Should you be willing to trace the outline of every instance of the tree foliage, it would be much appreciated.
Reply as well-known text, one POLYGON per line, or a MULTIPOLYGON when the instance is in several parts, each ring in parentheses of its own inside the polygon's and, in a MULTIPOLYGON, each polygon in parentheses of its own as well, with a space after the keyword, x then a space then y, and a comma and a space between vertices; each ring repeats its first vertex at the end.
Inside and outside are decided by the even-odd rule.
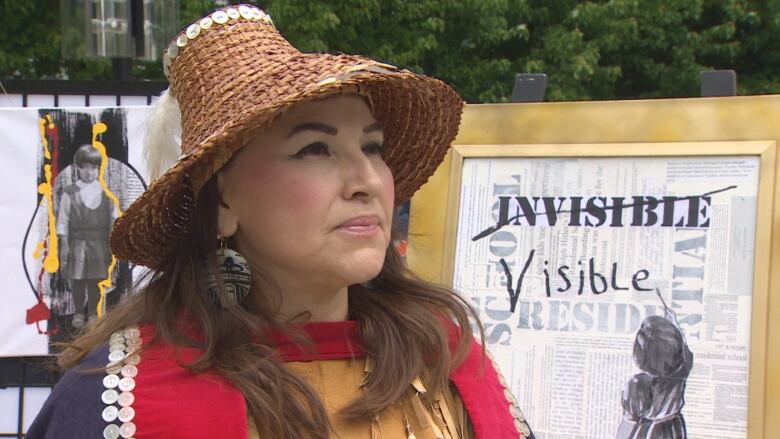
MULTIPOLYGON (((780 0, 386 0, 268 0, 254 3, 267 10, 282 33, 302 51, 359 53, 440 78, 453 85, 469 102, 506 102, 510 97, 516 72, 545 73, 549 76, 547 100, 609 99, 693 96, 699 93, 699 72, 712 69, 735 69, 738 74, 740 94, 780 93, 780 0)), ((4 0, 2 14, 11 13, 19 19, 5 21, 15 28, 0 35, 0 77, 46 78, 50 77, 103 78, 111 75, 104 62, 63 60, 57 56, 57 12, 48 10, 41 14, 43 0, 20 2, 4 0)), ((213 0, 182 0, 182 27, 215 7, 213 0)), ((137 63, 136 76, 161 79, 159 66, 137 63)))
POLYGON ((111 64, 106 60, 66 60, 61 58, 60 53, 59 8, 51 6, 57 3, 47 0, 35 0, 25 1, 3 0, 0 4, 0 18, 6 26, 0 34, 0 79, 10 78, 27 79, 80 79, 109 78, 111 73, 111 64))

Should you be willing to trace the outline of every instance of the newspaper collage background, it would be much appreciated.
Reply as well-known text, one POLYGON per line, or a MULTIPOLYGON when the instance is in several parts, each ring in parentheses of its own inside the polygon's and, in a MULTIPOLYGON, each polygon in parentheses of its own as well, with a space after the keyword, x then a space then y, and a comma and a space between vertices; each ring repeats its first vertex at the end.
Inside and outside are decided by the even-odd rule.
POLYGON ((637 332, 646 316, 664 316, 664 302, 674 311, 694 360, 684 393, 683 415, 689 438, 744 438, 747 434, 748 367, 751 320, 751 299, 759 166, 758 157, 502 158, 466 158, 463 165, 453 279, 454 288, 470 298, 486 328, 487 344, 513 388, 538 438, 615 438, 624 415, 622 401, 624 386, 639 370, 632 355, 637 332), (520 217, 490 234, 481 233, 497 224, 508 208, 510 219, 518 212, 520 217), (558 221, 549 219, 542 199, 535 202, 532 197, 552 197, 558 221), (660 200, 657 206, 630 207, 635 195, 660 200), (519 200, 525 197, 536 214, 531 226, 519 200), (625 198, 623 209, 598 209, 614 202, 613 196, 625 198), (690 198, 664 203, 662 197, 697 198, 700 204, 689 210, 690 198), (582 196, 578 219, 572 220, 572 202, 582 196), (606 197, 591 203, 593 215, 585 207, 592 197, 606 197), (513 308, 510 295, 522 283, 513 308), (513 285, 507 290, 507 269, 513 285), (706 202, 697 196, 712 193, 706 202))

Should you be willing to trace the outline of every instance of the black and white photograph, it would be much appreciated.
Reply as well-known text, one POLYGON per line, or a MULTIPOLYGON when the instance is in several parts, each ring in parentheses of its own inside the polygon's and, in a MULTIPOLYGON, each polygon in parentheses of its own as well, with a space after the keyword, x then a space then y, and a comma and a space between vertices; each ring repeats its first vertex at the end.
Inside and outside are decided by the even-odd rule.
POLYGON ((91 323, 121 300, 133 282, 131 269, 127 262, 114 258, 108 246, 108 237, 114 221, 134 197, 134 189, 145 187, 140 175, 128 162, 127 124, 125 109, 107 109, 97 113, 51 109, 42 109, 38 111, 41 136, 38 157, 38 178, 35 210, 25 237, 25 250, 31 254, 33 263, 28 265, 29 255, 25 260, 24 269, 32 291, 27 292, 39 299, 39 304, 28 312, 27 320, 34 320, 40 331, 48 335, 53 350, 59 342, 68 340, 85 325, 91 323))

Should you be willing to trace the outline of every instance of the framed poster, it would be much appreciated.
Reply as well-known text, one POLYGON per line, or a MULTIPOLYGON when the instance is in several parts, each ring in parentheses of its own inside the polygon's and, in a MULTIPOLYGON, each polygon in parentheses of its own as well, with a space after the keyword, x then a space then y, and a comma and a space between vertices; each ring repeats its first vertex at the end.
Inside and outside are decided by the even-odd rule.
MULTIPOLYGON (((450 285, 472 303, 485 328, 485 341, 515 393, 537 438, 649 438, 672 437, 715 438, 774 437, 766 408, 776 397, 768 385, 771 363, 772 255, 776 197, 777 141, 767 135, 768 140, 690 141, 683 138, 659 142, 623 141, 607 136, 606 143, 510 143, 456 144, 433 180, 412 202, 409 253, 410 266, 427 278, 450 285)), ((466 137, 472 136, 475 121, 465 117, 466 137)), ((486 120, 487 131, 496 131, 495 121, 486 120)))

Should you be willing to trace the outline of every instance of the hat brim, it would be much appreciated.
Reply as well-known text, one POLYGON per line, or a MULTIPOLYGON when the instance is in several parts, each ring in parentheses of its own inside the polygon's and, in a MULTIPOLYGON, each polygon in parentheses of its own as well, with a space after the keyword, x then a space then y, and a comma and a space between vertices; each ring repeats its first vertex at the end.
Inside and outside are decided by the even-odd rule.
POLYGON ((286 60, 275 74, 290 76, 279 80, 288 85, 271 104, 259 102, 252 106, 253 96, 267 94, 267 90, 256 90, 256 82, 246 80, 230 94, 232 98, 249 100, 249 108, 243 108, 229 125, 217 128, 203 141, 193 147, 182 146, 182 150, 189 151, 132 203, 115 223, 110 238, 110 247, 116 257, 158 270, 162 269, 187 234, 199 190, 230 160, 234 153, 291 107, 299 103, 341 93, 356 93, 366 98, 373 115, 383 126, 384 136, 383 158, 394 175, 396 203, 405 202, 431 176, 443 159, 457 132, 464 102, 447 84, 436 79, 384 65, 370 59, 351 55, 301 54, 286 60))

